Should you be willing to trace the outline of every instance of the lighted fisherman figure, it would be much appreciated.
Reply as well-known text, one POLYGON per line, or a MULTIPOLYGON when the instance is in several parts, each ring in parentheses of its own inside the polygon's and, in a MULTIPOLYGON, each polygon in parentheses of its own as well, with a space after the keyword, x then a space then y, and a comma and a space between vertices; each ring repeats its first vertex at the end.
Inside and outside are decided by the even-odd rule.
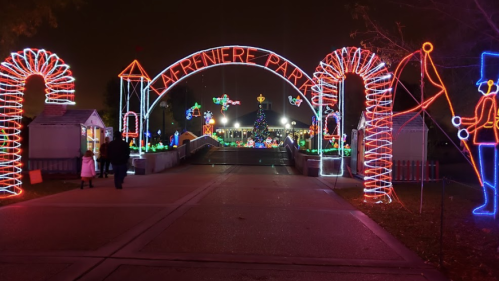
POLYGON ((497 95, 499 88, 497 83, 492 80, 484 82, 479 81, 478 90, 483 95, 476 106, 474 117, 461 117, 457 116, 453 117, 452 122, 455 127, 465 126, 467 128, 463 128, 458 131, 458 136, 461 140, 466 141, 472 136, 473 144, 478 146, 478 154, 480 169, 481 182, 484 193, 484 203, 480 206, 474 209, 473 213, 477 215, 495 215, 497 211, 497 167, 498 163, 497 146, 499 143, 499 117, 497 95))
POLYGON ((214 98, 213 99, 214 104, 220 105, 222 106, 221 111, 221 112, 225 117, 225 113, 223 112, 227 111, 230 105, 240 105, 240 101, 235 101, 231 100, 227 94, 224 94, 224 95, 220 97, 214 98))

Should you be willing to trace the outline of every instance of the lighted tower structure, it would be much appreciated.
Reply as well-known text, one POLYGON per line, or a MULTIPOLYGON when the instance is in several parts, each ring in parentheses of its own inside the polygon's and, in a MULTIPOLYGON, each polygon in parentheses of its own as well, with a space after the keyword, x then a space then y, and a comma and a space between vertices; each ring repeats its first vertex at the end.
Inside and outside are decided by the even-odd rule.
POLYGON ((128 143, 132 139, 138 138, 139 155, 143 154, 143 143, 145 142, 146 151, 149 135, 144 133, 144 128, 149 128, 149 120, 147 113, 149 110, 149 87, 146 87, 151 80, 148 75, 137 60, 135 60, 119 74, 120 80, 120 102, 119 113, 120 119, 119 126, 119 130, 122 131, 122 135, 128 143), (130 121, 132 115, 134 118, 134 130, 130 131, 130 121), (135 111, 130 107, 134 107, 135 111), (136 104, 138 104, 138 110, 136 105, 136 104))

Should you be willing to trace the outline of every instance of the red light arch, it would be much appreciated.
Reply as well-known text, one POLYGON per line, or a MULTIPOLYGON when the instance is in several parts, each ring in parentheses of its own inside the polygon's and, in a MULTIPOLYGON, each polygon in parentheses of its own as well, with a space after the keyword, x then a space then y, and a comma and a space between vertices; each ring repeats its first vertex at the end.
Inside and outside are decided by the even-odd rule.
POLYGON ((366 101, 365 162, 366 167, 364 180, 365 194, 366 199, 377 202, 381 200, 391 201, 392 185, 391 179, 392 157, 392 123, 391 119, 392 111, 392 99, 391 88, 392 76, 378 56, 368 50, 354 47, 345 47, 329 54, 321 61, 314 74, 315 87, 313 85, 312 103, 316 106, 320 104, 319 95, 322 91, 322 104, 332 106, 338 102, 339 83, 345 79, 345 74, 352 73, 359 75, 364 80, 366 101))
POLYGON ((290 84, 305 99, 316 116, 314 108, 306 96, 311 94, 311 88, 314 84, 313 80, 303 71, 297 66, 290 61, 279 55, 271 51, 255 47, 233 45, 213 48, 197 52, 186 57, 180 60, 166 68, 153 79, 148 85, 149 88, 159 95, 150 107, 146 115, 148 116, 156 104, 171 88, 182 80, 196 73, 216 66, 229 65, 243 65, 259 67, 265 69, 282 78, 290 84))
POLYGON ((55 54, 42 49, 25 49, 16 53, 12 53, 5 61, 0 64, 0 125, 3 129, 0 133, 0 137, 4 140, 5 144, 0 150, 0 198, 14 196, 18 195, 22 193, 21 184, 22 184, 21 177, 22 166, 21 161, 21 148, 20 139, 23 98, 26 81, 31 75, 40 75, 44 78, 46 95, 45 103, 60 104, 74 104, 74 79, 68 65, 55 54))

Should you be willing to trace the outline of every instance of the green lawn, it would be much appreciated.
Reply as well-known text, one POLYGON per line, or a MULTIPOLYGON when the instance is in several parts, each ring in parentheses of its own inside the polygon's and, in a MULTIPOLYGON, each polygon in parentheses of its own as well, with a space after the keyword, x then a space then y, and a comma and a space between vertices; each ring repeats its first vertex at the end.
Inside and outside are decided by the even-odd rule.
POLYGON ((21 195, 2 199, 0 199, 0 206, 3 206, 15 203, 33 199, 62 192, 74 189, 79 188, 79 185, 77 184, 62 180, 48 180, 38 184, 32 185, 29 183, 29 179, 25 178, 23 184, 22 189, 24 190, 21 195))
MULTIPOLYGON (((443 266, 442 270, 451 280, 478 280, 499 280, 499 219, 472 216, 472 209, 480 205, 482 198, 481 188, 466 186, 456 183, 445 184, 443 232, 443 266)), ((380 204, 376 205, 363 203, 362 189, 356 188, 334 190, 340 195, 379 224, 427 262, 439 267, 442 188, 442 182, 437 183, 425 183, 423 195, 423 212, 419 214, 420 204, 421 183, 414 183, 395 184, 394 189, 400 201, 384 205, 380 204)))

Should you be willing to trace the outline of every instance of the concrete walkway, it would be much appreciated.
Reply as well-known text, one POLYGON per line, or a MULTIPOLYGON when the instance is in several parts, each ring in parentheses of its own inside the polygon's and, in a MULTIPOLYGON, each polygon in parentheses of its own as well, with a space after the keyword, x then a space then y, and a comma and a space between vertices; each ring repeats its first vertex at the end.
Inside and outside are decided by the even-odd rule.
POLYGON ((75 190, 35 200, 0 208, 0 268, 1 280, 254 280, 356 280, 415 280, 445 280, 436 270, 423 263, 420 259, 362 213, 354 209, 331 190, 332 185, 361 184, 350 179, 334 181, 295 175, 292 168, 284 166, 181 166, 162 174, 126 177, 123 191, 112 188, 112 178, 96 180, 94 189, 75 190))

